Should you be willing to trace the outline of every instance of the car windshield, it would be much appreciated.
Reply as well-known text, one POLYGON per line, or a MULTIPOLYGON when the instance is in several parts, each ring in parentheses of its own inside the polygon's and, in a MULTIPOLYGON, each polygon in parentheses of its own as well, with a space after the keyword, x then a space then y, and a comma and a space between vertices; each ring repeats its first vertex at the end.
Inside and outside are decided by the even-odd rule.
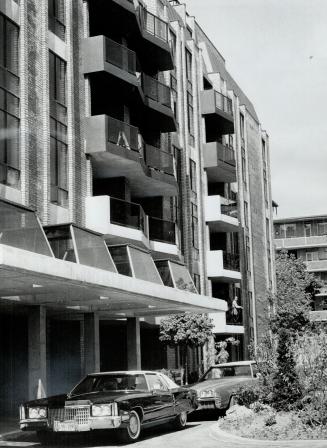
POLYGON ((122 373, 120 374, 92 375, 88 376, 72 390, 70 396, 96 392, 117 391, 125 391, 129 390, 142 391, 148 391, 148 386, 144 374, 126 374, 122 373))
POLYGON ((209 371, 201 378, 201 381, 203 381, 211 379, 217 379, 225 377, 249 376, 250 377, 252 376, 251 369, 250 365, 238 365, 240 366, 234 365, 236 366, 229 366, 211 367, 209 371))

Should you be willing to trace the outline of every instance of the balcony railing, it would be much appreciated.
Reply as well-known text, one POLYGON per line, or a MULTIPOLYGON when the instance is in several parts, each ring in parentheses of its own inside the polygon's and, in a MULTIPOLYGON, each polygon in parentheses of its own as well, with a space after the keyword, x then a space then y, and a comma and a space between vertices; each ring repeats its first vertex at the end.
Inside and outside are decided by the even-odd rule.
POLYGON ((166 22, 155 15, 151 13, 141 6, 139 11, 140 11, 139 15, 141 24, 143 28, 149 33, 165 42, 168 42, 168 26, 167 22, 166 22))
POLYGON ((217 152, 218 159, 231 165, 236 166, 235 153, 233 148, 229 146, 227 146, 219 145, 218 150, 218 154, 217 152))
POLYGON ((229 325, 237 325, 242 326, 243 324, 243 314, 242 309, 230 309, 226 314, 226 324, 229 325))
POLYGON ((145 161, 147 165, 158 170, 162 171, 173 176, 175 172, 174 167, 174 159, 173 155, 156 147, 146 144, 145 147, 145 161))
POLYGON ((145 96, 167 107, 171 108, 171 92, 170 87, 166 85, 155 79, 147 75, 143 74, 142 79, 142 85, 145 96))
POLYGON ((145 214, 141 206, 138 204, 110 197, 110 220, 111 224, 114 224, 127 227, 134 228, 140 230, 145 231, 145 214))
POLYGON ((215 92, 215 103, 217 108, 230 115, 233 116, 233 109, 232 100, 224 95, 216 91, 215 92))
POLYGON ((237 215, 237 205, 235 204, 221 204, 221 213, 225 215, 227 215, 232 217, 236 217, 237 215))
POLYGON ((111 117, 107 117, 108 133, 108 140, 109 142, 127 149, 139 152, 141 148, 142 144, 139 140, 139 132, 138 128, 116 119, 111 117))
POLYGON ((120 44, 106 37, 105 44, 105 56, 107 62, 116 66, 132 74, 136 75, 137 67, 137 60, 135 52, 120 44))
POLYGON ((175 223, 171 221, 167 221, 153 217, 149 217, 149 238, 150 240, 162 242, 172 244, 176 244, 176 228, 175 223))
POLYGON ((239 255, 237 254, 232 253, 224 251, 223 252, 223 265, 224 269, 236 271, 239 271, 240 269, 240 264, 239 255))

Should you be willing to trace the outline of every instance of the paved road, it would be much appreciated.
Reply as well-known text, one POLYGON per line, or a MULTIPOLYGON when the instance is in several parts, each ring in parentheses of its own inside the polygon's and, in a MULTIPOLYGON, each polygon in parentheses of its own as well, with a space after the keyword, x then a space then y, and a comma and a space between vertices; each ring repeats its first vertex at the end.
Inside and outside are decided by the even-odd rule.
MULTIPOLYGON (((186 429, 179 431, 173 431, 169 425, 143 431, 141 440, 130 446, 134 448, 161 448, 165 447, 174 448, 260 448, 327 448, 327 441, 296 441, 274 442, 256 441, 243 439, 221 432, 218 428, 217 424, 213 419, 188 422, 186 429)), ((59 443, 60 448, 68 447, 85 448, 120 448, 126 445, 118 445, 112 434, 107 434, 105 437, 95 436, 84 438, 79 437, 72 441, 59 443)), ((12 440, 0 441, 0 447, 23 448, 39 448, 40 446, 33 434, 24 433, 12 440)))

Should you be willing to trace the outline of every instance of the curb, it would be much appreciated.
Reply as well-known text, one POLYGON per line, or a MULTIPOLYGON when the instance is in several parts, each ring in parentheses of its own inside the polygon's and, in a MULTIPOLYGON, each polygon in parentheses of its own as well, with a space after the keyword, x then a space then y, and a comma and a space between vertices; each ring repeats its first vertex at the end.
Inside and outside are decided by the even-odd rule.
POLYGON ((4 433, 0 433, 0 441, 4 441, 8 439, 6 438, 15 438, 20 436, 23 432, 20 430, 12 430, 14 431, 9 431, 4 433))
POLYGON ((309 444, 311 448, 312 447, 321 447, 323 443, 327 447, 327 439, 280 439, 276 440, 262 439, 256 439, 243 437, 232 434, 223 430, 217 425, 213 425, 211 428, 213 437, 220 441, 224 439, 229 441, 242 442, 245 444, 249 444, 254 443, 261 447, 274 445, 280 447, 281 447, 285 444, 287 446, 294 446, 294 448, 302 447, 307 448, 309 444))

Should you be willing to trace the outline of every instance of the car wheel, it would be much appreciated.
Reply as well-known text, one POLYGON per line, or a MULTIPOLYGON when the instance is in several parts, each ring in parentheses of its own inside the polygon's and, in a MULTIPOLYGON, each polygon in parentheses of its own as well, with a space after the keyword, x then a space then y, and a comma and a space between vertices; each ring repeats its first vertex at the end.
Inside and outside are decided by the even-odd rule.
POLYGON ((181 429, 185 428, 185 427, 187 423, 187 413, 185 410, 178 415, 174 421, 174 427, 177 429, 181 429))
POLYGON ((54 441, 55 438, 53 433, 48 431, 37 431, 37 437, 41 445, 50 445, 55 442, 54 441))
POLYGON ((126 443, 131 443, 136 442, 139 438, 141 430, 141 425, 140 418, 137 412, 135 411, 131 411, 129 417, 129 421, 127 427, 122 429, 118 430, 118 437, 121 442, 126 443))

